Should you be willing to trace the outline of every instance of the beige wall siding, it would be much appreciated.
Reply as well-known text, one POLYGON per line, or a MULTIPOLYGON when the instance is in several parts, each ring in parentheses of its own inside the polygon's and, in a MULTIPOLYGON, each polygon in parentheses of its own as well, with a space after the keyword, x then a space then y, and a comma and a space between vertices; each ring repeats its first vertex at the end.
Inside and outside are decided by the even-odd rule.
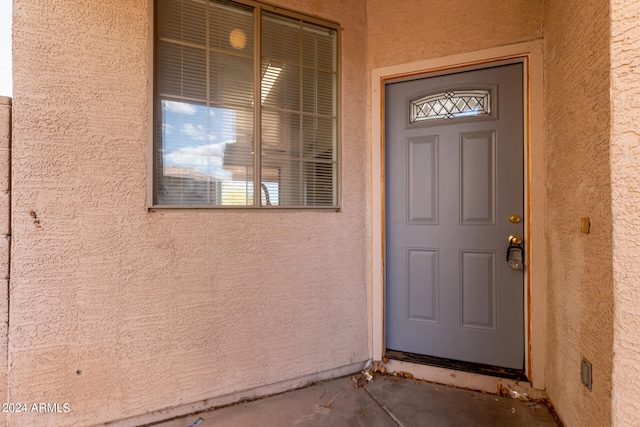
POLYGON ((638 220, 640 203, 640 126, 638 119, 640 112, 640 83, 638 45, 640 38, 640 4, 633 0, 615 0, 611 2, 612 39, 611 44, 612 66, 611 84, 612 104, 611 154, 613 214, 613 264, 615 291, 614 359, 613 379, 613 424, 617 426, 640 426, 640 346, 640 285, 640 265, 638 258, 640 251, 640 224, 638 220))
POLYGON ((548 300, 546 380, 548 394, 567 426, 604 426, 610 423, 611 389, 613 300, 610 167, 609 162, 610 125, 609 78, 610 74, 609 35, 609 8, 607 0, 548 0, 545 5, 545 76, 547 211, 547 250, 548 300), (593 391, 589 392, 580 379, 580 361, 584 357, 593 365, 593 391), (589 216, 591 220, 591 234, 581 234, 580 218, 589 216))
MULTIPOLYGON (((8 402, 70 403, 71 414, 10 415, 10 425, 93 425, 307 375, 365 360, 371 348, 367 318, 371 319, 371 235, 380 232, 380 224, 371 224, 368 174, 371 167, 369 77, 372 69, 537 39, 545 36, 546 227, 548 279, 546 381, 548 393, 566 425, 639 425, 638 386, 638 308, 637 216, 639 177, 638 154, 636 53, 630 46, 640 38, 640 6, 629 0, 593 0, 529 0, 499 1, 277 0, 269 2, 338 22, 343 26, 342 212, 168 211, 146 212, 148 133, 148 0, 38 2, 14 0, 13 200, 10 327, 8 362, 5 350, 6 285, 0 285, 0 396, 5 394, 3 375, 8 371, 8 402), (593 363, 593 392, 580 383, 580 359, 593 363), (591 235, 580 234, 580 217, 591 217, 591 235)), ((0 234, 9 233, 9 103, 0 97, 0 234)), ((0 280, 5 276, 8 242, 0 244, 0 280)))
MULTIPOLYGON (((7 388, 7 379, 8 357, 7 347, 8 315, 9 303, 8 298, 10 242, 10 170, 11 136, 11 98, 0 96, 0 397, 8 403, 7 388)), ((6 413, 0 413, 0 425, 5 425, 7 417, 6 413)))
POLYGON ((378 0, 367 0, 369 46, 369 66, 375 68, 406 63, 456 54, 537 39, 542 36, 542 0, 513 0, 509 1, 491 0, 470 1, 460 0, 406 0, 400 1, 378 0))
POLYGON ((339 22, 343 27, 343 212, 293 211, 160 211, 150 213, 146 211, 148 132, 147 54, 149 25, 147 0, 38 2, 14 0, 14 48, 14 238, 11 292, 9 402, 69 402, 71 414, 11 415, 11 425, 92 425, 327 370, 367 359, 365 176, 365 63, 366 29, 364 1, 276 1, 284 6, 339 22))

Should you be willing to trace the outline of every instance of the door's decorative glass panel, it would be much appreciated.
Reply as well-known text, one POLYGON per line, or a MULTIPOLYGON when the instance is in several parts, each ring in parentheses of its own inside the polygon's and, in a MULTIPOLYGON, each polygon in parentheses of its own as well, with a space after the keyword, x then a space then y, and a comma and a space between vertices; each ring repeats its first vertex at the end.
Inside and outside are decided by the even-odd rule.
POLYGON ((495 130, 460 134, 460 224, 491 225, 495 224, 496 187, 495 130))
POLYGON ((462 250, 461 255, 461 269, 462 327, 475 329, 496 330, 497 308, 496 253, 492 251, 474 251, 462 250))
POLYGON ((483 116, 491 114, 491 91, 484 89, 462 89, 460 90, 448 90, 429 95, 416 99, 410 101, 410 123, 433 120, 450 119, 474 116, 483 116))
POLYGON ((408 224, 438 224, 438 190, 439 186, 438 159, 438 136, 429 136, 420 138, 409 138, 408 143, 408 164, 406 169, 408 173, 408 224))
POLYGON ((439 323, 438 308, 438 250, 430 249, 408 249, 407 255, 408 263, 408 293, 407 291, 408 316, 409 320, 432 323, 439 323))

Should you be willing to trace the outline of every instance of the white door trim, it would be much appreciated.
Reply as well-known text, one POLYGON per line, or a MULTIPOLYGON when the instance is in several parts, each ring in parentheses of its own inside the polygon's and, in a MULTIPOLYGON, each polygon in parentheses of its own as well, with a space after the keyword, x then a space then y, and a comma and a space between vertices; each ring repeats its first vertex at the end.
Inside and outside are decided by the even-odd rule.
POLYGON ((372 70, 372 148, 371 185, 372 273, 372 312, 371 337, 372 359, 381 360, 384 355, 384 183, 383 148, 384 140, 383 103, 384 85, 386 81, 416 74, 444 73, 455 68, 484 68, 495 62, 521 58, 525 65, 525 207, 527 211, 525 229, 528 266, 525 277, 525 335, 526 341, 525 356, 525 369, 528 377, 535 389, 544 389, 546 303, 545 214, 543 101, 543 40, 522 43, 423 61, 380 68, 372 70))

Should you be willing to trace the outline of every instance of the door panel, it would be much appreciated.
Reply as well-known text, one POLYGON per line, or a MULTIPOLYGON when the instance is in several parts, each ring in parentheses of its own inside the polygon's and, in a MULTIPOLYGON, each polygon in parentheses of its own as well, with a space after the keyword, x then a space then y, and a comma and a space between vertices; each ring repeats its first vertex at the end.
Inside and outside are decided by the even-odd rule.
POLYGON ((386 349, 515 369, 524 369, 524 319, 523 270, 513 270, 506 261, 509 234, 523 235, 523 222, 514 225, 508 221, 512 213, 524 218, 523 183, 523 70, 522 63, 390 84, 385 88, 385 198, 386 240, 385 289, 386 349), (438 99, 437 91, 446 95, 440 100, 416 105, 412 99, 438 99), (490 95, 475 96, 474 88, 490 89, 490 95), (487 110, 486 116, 472 117, 476 110, 487 110), (423 120, 431 115, 437 120, 423 120))
POLYGON ((416 249, 408 249, 408 278, 409 306, 408 308, 409 320, 433 323, 438 323, 438 250, 416 249))
POLYGON ((472 251, 462 250, 461 255, 461 281, 462 319, 461 324, 463 328, 491 330, 496 330, 497 308, 496 256, 495 251, 472 251))
POLYGON ((460 134, 460 166, 461 176, 460 199, 461 224, 476 224, 495 225, 495 178, 496 174, 495 147, 495 131, 490 131, 467 134, 460 134))
POLYGON ((409 204, 408 210, 409 214, 408 222, 411 224, 438 224, 438 190, 439 186, 438 179, 438 138, 434 136, 420 138, 410 139, 409 144, 407 168, 408 172, 408 195, 407 199, 409 204))

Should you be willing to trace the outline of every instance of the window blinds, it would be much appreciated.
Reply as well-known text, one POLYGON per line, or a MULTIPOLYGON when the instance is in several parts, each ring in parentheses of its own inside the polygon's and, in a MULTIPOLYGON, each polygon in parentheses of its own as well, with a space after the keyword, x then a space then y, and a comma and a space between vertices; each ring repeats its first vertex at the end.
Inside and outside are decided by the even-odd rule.
POLYGON ((338 181, 337 132, 337 30, 253 7, 225 1, 173 0, 158 0, 156 11, 155 89, 156 95, 155 164, 155 204, 160 205, 183 206, 336 206, 338 181), (255 42, 260 48, 256 58, 255 42))

